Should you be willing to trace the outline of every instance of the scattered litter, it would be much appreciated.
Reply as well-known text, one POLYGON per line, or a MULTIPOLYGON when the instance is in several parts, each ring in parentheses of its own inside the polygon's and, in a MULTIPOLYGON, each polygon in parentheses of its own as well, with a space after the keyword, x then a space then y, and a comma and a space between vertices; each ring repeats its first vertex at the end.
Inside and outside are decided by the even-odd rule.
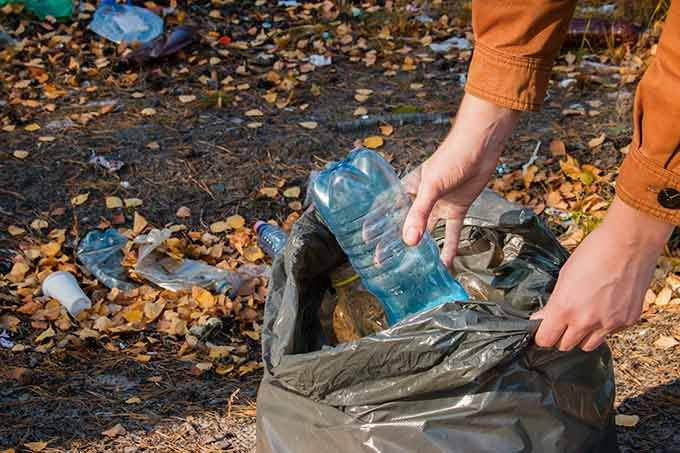
POLYGON ((106 108, 111 107, 111 111, 121 111, 125 105, 116 99, 103 99, 105 100, 91 101, 84 105, 85 108, 106 108))
POLYGON ((269 66, 273 64, 275 57, 273 54, 265 52, 259 52, 255 57, 254 63, 259 66, 269 66))
POLYGON ((98 156, 93 152, 92 156, 89 161, 89 163, 102 168, 106 170, 111 173, 115 172, 119 170, 124 166, 124 162, 118 160, 112 159, 102 156, 98 156))
POLYGON ((3 329, 0 333, 0 347, 7 349, 11 349, 15 346, 14 342, 10 340, 10 333, 3 329))
POLYGON ((430 43, 429 48, 433 51, 439 53, 444 53, 449 52, 453 48, 460 50, 472 50, 472 44, 466 38, 452 37, 445 41, 438 43, 430 43))
POLYGON ((317 67, 321 67, 331 65, 332 61, 331 57, 329 57, 322 55, 316 54, 314 54, 309 57, 309 63, 317 67))
POLYGON ((77 256, 79 260, 93 276, 108 288, 117 288, 125 291, 133 289, 138 286, 128 278, 127 272, 121 265, 123 255, 122 251, 129 240, 112 227, 103 231, 99 230, 90 231, 80 242, 77 249, 77 256))
POLYGON ((585 16, 590 15, 594 13, 605 14, 611 14, 615 12, 618 6, 614 3, 612 4, 606 4, 595 7, 591 6, 583 6, 579 8, 581 14, 585 16))
POLYGON ((508 165, 507 163, 501 163, 497 165, 496 169, 496 173, 500 176, 510 173, 512 170, 508 165))
POLYGON ((196 325, 190 328, 189 333, 194 336, 203 341, 204 340, 211 336, 214 331, 223 327, 223 323, 220 319, 215 317, 210 317, 204 324, 196 325))
POLYGON ((300 5, 299 1, 295 0, 279 0, 278 5, 278 6, 287 7, 295 7, 300 6, 300 5))
POLYGON ((70 118, 67 118, 63 120, 57 120, 49 122, 49 123, 43 127, 47 131, 60 131, 68 129, 76 125, 70 118))
POLYGON ((598 73, 603 75, 608 74, 619 74, 621 70, 621 66, 615 66, 587 60, 583 60, 580 65, 583 69, 598 73))
POLYGON ((413 113, 401 113, 378 115, 365 115, 355 120, 338 122, 335 126, 338 131, 345 132, 358 130, 375 126, 386 123, 396 127, 406 124, 415 124, 419 125, 428 124, 450 124, 450 118, 455 114, 452 112, 415 112, 413 113))
POLYGON ((126 61, 133 61, 138 64, 142 64, 148 61, 166 57, 176 53, 193 43, 196 37, 195 31, 192 27, 186 26, 178 26, 169 34, 160 36, 152 41, 127 55, 124 59, 126 61))
POLYGON ((76 279, 70 272, 58 271, 50 274, 42 283, 42 291, 45 296, 56 299, 75 319, 82 311, 91 308, 91 301, 86 295, 80 287, 76 279))
POLYGON ((544 211, 548 216, 554 217, 562 221, 562 222, 566 222, 571 223, 571 214, 567 211, 559 208, 547 207, 544 211))
POLYGON ((627 427, 632 427, 636 426, 640 419, 641 418, 637 415, 615 414, 615 422, 616 426, 627 427))
POLYGON ((566 89, 572 86, 574 86, 578 83, 577 79, 573 78, 562 79, 557 85, 561 88, 566 89))
POLYGON ((97 34, 114 43, 129 42, 148 42, 159 36, 163 30, 163 20, 157 15, 145 8, 124 4, 117 4, 115 0, 103 0, 95 12, 93 19, 88 28, 97 34))
POLYGON ((351 12, 353 17, 360 17, 364 15, 364 11, 359 8, 355 6, 352 6, 351 8, 351 12))
POLYGON ((134 242, 140 246, 135 272, 156 285, 172 291, 176 291, 197 286, 219 293, 228 293, 230 297, 235 297, 243 283, 248 279, 260 276, 266 271, 266 266, 255 267, 251 269, 243 267, 238 272, 232 272, 209 265, 202 262, 189 259, 178 260, 153 251, 171 237, 172 231, 168 229, 159 230, 154 228, 150 233, 138 236, 134 242))
POLYGON ((540 148, 542 142, 538 141, 536 145, 532 154, 529 159, 526 163, 522 165, 522 170, 523 174, 527 172, 527 170, 530 166, 534 164, 538 157, 538 152, 540 148))
POLYGON ((420 15, 415 17, 416 20, 421 23, 431 23, 434 21, 430 16, 424 15, 420 15))

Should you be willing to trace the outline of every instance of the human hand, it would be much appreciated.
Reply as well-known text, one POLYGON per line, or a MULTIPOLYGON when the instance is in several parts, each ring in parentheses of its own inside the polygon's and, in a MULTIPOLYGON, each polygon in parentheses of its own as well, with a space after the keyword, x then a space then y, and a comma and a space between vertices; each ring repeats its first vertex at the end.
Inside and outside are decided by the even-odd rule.
POLYGON ((418 244, 427 228, 431 228, 440 219, 446 219, 445 241, 441 254, 441 259, 447 267, 451 268, 455 255, 459 237, 465 215, 470 206, 487 184, 496 167, 502 148, 515 127, 519 116, 519 112, 497 106, 492 103, 466 94, 458 111, 455 123, 450 133, 434 154, 415 170, 404 178, 402 182, 408 192, 416 195, 403 226, 403 239, 406 244, 412 246, 418 244))
POLYGON ((531 319, 543 319, 535 335, 535 343, 542 347, 556 347, 562 351, 568 351, 578 346, 585 351, 592 351, 602 343, 607 335, 634 324, 640 318, 644 296, 653 275, 657 259, 673 229, 673 225, 663 222, 629 206, 616 197, 603 223, 582 242, 561 270, 557 284, 546 306, 533 315, 531 319))

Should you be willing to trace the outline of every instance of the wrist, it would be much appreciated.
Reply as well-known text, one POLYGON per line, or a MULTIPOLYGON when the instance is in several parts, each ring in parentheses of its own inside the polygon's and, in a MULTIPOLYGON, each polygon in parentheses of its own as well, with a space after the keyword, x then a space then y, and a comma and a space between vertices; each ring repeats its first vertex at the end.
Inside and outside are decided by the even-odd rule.
POLYGON ((660 254, 674 229, 674 225, 663 221, 656 218, 625 203, 617 195, 608 211, 603 224, 620 242, 621 246, 632 248, 655 255, 660 254))

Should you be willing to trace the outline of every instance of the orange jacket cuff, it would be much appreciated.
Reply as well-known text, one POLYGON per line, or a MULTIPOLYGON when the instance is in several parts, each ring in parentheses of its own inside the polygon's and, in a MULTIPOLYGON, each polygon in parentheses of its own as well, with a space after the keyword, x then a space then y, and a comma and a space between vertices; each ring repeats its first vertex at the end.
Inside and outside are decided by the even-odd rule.
POLYGON ((536 111, 541 108, 551 73, 552 62, 537 58, 506 54, 477 41, 469 70, 465 91, 472 95, 492 102, 500 106, 516 110, 529 111, 536 111))

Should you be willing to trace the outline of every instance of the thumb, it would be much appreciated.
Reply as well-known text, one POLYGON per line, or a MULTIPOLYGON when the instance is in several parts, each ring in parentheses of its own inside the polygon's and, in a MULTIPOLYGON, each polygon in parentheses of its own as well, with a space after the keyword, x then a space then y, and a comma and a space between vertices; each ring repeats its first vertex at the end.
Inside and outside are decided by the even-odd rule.
POLYGON ((438 198, 437 193, 421 183, 416 197, 407 215, 402 232, 404 242, 410 246, 414 246, 419 243, 426 229, 429 216, 438 198))

